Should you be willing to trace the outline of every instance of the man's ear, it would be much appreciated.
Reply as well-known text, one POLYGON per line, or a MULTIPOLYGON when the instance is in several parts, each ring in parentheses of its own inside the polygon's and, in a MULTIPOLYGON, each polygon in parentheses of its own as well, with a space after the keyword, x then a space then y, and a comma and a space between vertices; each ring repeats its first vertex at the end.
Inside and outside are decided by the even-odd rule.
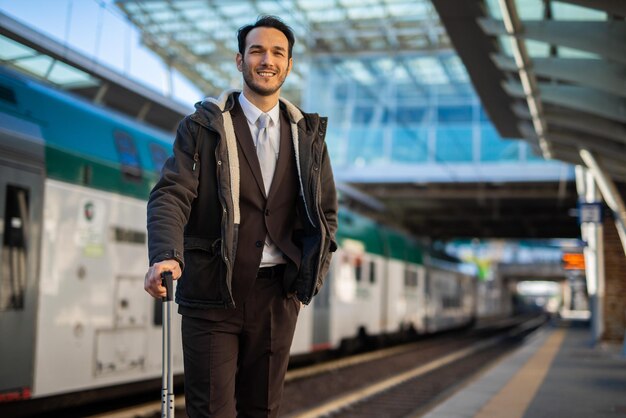
POLYGON ((240 54, 242 53, 237 53, 236 58, 236 65, 239 72, 241 72, 243 71, 242 67, 243 61, 243 56, 240 54))
POLYGON ((287 70, 287 76, 290 73, 293 65, 293 58, 289 58, 289 62, 287 70))

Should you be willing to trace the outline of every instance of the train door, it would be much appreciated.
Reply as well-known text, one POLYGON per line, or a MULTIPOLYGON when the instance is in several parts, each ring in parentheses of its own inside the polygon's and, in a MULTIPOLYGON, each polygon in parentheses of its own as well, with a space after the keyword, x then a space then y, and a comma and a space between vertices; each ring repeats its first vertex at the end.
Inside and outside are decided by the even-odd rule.
POLYGON ((37 281, 39 266, 39 246, 42 217, 43 170, 41 165, 19 164, 19 157, 11 160, 6 158, 9 154, 0 149, 0 249, 0 336, 0 396, 0 400, 21 399, 30 397, 33 382, 37 293, 37 281))

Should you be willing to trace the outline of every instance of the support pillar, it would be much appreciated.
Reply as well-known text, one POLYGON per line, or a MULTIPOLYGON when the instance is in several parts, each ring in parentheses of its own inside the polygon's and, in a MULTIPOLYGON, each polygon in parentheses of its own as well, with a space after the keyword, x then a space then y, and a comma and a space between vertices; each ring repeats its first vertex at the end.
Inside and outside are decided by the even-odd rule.
MULTIPOLYGON (((622 351, 626 356, 626 310, 623 298, 625 285, 623 269, 613 270, 613 265, 624 265, 626 252, 626 205, 614 182, 593 154, 587 150, 582 149, 579 154, 592 175, 601 193, 604 200, 611 210, 614 226, 606 227, 609 233, 616 232, 620 244, 616 246, 621 249, 621 254, 614 257, 610 250, 615 247, 610 239, 607 241, 608 263, 610 274, 607 278, 610 282, 611 288, 610 297, 606 301, 606 306, 602 304, 603 312, 607 315, 603 338, 611 340, 621 333, 623 346, 622 351)), ((604 279, 602 285, 602 295, 604 295, 604 279)))
MULTIPOLYGON (((602 224, 589 222, 581 223, 581 235, 586 244, 584 251, 586 280, 591 314, 591 337, 593 345, 600 340, 604 331, 604 313, 603 309, 604 297, 604 259, 603 236, 603 228, 602 224)), ((576 166, 576 182, 580 201, 585 203, 598 202, 601 198, 593 177, 590 171, 580 166, 576 166)))

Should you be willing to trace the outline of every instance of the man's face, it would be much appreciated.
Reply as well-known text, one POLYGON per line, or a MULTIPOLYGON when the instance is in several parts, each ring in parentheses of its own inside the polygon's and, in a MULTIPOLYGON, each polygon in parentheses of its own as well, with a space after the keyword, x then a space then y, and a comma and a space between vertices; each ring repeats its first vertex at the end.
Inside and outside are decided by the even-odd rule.
POLYGON ((237 68, 242 72, 245 83, 250 90, 261 96, 271 96, 279 91, 291 69, 292 59, 288 57, 288 41, 285 35, 277 29, 265 27, 259 27, 250 31, 246 38, 246 47, 243 56, 237 53, 237 68))

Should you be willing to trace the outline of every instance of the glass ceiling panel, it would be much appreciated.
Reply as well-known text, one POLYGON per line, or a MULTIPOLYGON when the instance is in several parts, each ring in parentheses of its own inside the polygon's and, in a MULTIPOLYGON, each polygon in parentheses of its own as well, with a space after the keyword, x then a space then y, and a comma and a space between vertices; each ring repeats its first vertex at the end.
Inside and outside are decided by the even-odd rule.
POLYGON ((569 20, 592 21, 603 21, 607 20, 607 14, 604 12, 575 5, 557 2, 553 2, 552 7, 553 19, 558 20, 569 20))
POLYGON ((41 78, 45 78, 52 64, 53 60, 51 57, 43 55, 39 55, 31 57, 14 61, 14 65, 35 75, 41 78))
POLYGON ((396 66, 393 70, 393 79, 394 79, 396 83, 401 83, 408 82, 410 79, 410 75, 404 65, 400 64, 400 66, 396 66))
POLYGON ((576 58, 597 59, 601 59, 602 57, 600 55, 572 48, 564 47, 560 46, 562 47, 558 47, 558 57, 563 58, 576 58))
POLYGON ((56 61, 47 79, 56 84, 66 88, 72 88, 92 86, 98 84, 96 80, 84 72, 59 61, 56 61))
POLYGON ((37 54, 37 52, 30 48, 23 45, 19 44, 12 40, 0 35, 0 60, 4 60, 6 61, 33 56, 37 54))
POLYGON ((380 0, 338 0, 339 5, 346 7, 361 6, 380 4, 380 0))
POLYGON ((517 11, 519 16, 521 20, 540 20, 544 19, 545 13, 545 5, 544 0, 516 0, 517 11))
POLYGON ((415 59, 409 60, 409 66, 415 73, 419 81, 424 84, 442 84, 447 83, 450 81, 438 59, 431 57, 420 57, 415 59))
MULTIPOLYGON (((225 14, 229 16, 233 16, 245 14, 248 10, 250 5, 244 4, 230 3, 232 4, 225 4, 225 5, 221 7, 221 11, 225 14)), ((207 13, 207 15, 209 11, 205 9, 205 13, 207 13)))
POLYGON ((336 9, 329 10, 322 10, 310 11, 308 14, 309 17, 317 22, 331 22, 342 21, 346 19, 346 13, 344 10, 336 9))
POLYGON ((443 58, 442 61, 445 65, 449 74, 452 78, 454 82, 459 83, 465 83, 469 82, 469 76, 466 69, 461 60, 457 55, 450 55, 450 56, 443 58))
POLYGON ((141 3, 139 7, 144 10, 150 12, 157 12, 169 8, 169 5, 166 3, 165 3, 157 1, 153 2, 139 2, 141 3))
MULTIPOLYGON (((214 90, 204 92, 209 95, 214 95, 229 87, 239 87, 241 77, 233 63, 237 46, 235 35, 238 28, 251 22, 251 16, 269 13, 283 16, 294 30, 297 40, 294 50, 294 58, 298 64, 286 82, 284 92, 287 97, 297 102, 303 82, 295 83, 290 79, 303 80, 307 62, 315 65, 326 57, 332 57, 337 68, 340 61, 349 62, 340 70, 365 83, 371 83, 378 78, 376 65, 363 66, 355 64, 358 60, 371 60, 376 57, 387 56, 391 50, 397 55, 386 74, 413 79, 398 56, 408 60, 422 53, 422 49, 451 51, 451 46, 430 0, 266 0, 194 1, 154 0, 147 2, 140 0, 116 0, 116 4, 132 23, 137 25, 148 45, 160 45, 154 50, 165 59, 176 57, 172 65, 186 74, 198 86, 214 86, 214 90), (221 76, 217 78, 209 78, 209 71, 193 60, 185 58, 189 51, 197 55, 211 55, 209 66, 213 66, 221 76), (336 30, 340 21, 342 30, 336 30), (224 85, 225 82, 238 84, 224 85), (199 36, 191 35, 195 31, 199 36)), ((441 64, 437 63, 438 67, 429 70, 418 67, 415 71, 426 74, 424 80, 430 83, 444 82, 450 79, 441 64)), ((448 69, 449 74, 456 80, 454 70, 448 69)), ((203 56, 200 61, 208 62, 203 56)))
POLYGON ((387 6, 387 10, 391 16, 398 17, 417 14, 424 14, 425 9, 424 9, 423 5, 419 4, 392 4, 387 6))
POLYGON ((544 42, 532 40, 526 40, 525 42, 528 53, 531 58, 544 57, 548 57, 550 54, 550 44, 544 42))
POLYGON ((495 19, 502 20, 502 16, 498 0, 486 0, 487 10, 490 17, 495 19))
POLYGON ((348 10, 348 17, 355 20, 366 19, 371 19, 375 18, 379 19, 384 17, 386 13, 385 9, 380 6, 371 6, 367 7, 358 7, 352 8, 348 10))
POLYGON ((299 0, 295 3, 300 7, 305 10, 311 10, 328 9, 336 7, 336 0, 299 0))

